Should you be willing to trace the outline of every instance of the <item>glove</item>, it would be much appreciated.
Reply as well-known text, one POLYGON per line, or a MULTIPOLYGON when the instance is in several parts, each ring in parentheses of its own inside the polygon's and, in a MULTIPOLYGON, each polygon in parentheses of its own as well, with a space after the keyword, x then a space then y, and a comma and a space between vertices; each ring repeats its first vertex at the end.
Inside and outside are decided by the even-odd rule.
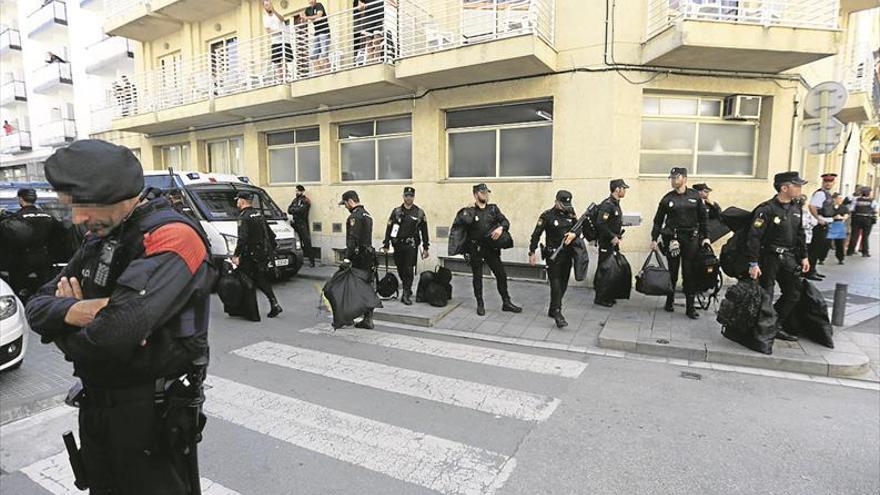
POLYGON ((351 268, 351 261, 347 259, 344 259, 340 265, 340 269, 344 270, 347 269, 351 268))
POLYGON ((681 252, 680 244, 678 240, 673 239, 670 243, 668 249, 670 256, 674 258, 679 256, 681 252))

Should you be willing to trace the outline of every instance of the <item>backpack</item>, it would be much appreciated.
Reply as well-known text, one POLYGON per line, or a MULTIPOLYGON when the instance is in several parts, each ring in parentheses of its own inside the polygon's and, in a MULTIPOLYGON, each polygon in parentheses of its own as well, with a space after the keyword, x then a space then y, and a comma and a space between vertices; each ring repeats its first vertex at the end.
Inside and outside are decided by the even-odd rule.
POLYGON ((382 279, 378 280, 378 271, 376 274, 377 281, 376 286, 376 293, 383 299, 387 299, 396 298, 399 292, 399 282, 397 278, 393 273, 389 271, 388 264, 388 257, 386 254, 385 259, 385 268, 386 274, 382 279))
POLYGON ((596 241, 598 237, 598 233, 596 229, 596 225, 600 206, 595 203, 591 203, 588 207, 584 215, 584 220, 582 224, 582 234, 587 241, 596 241))
POLYGON ((697 288, 700 292, 697 295, 697 301, 700 307, 704 310, 708 310, 712 303, 718 299, 718 295, 723 285, 723 278, 721 264, 710 245, 701 246, 700 253, 703 262, 698 266, 699 271, 698 276, 697 288))
POLYGON ((443 267, 439 267, 434 271, 425 271, 420 274, 416 294, 416 302, 426 302, 436 307, 444 307, 452 297, 452 287, 451 283, 452 273, 448 268, 443 267))
POLYGON ((722 247, 719 260, 721 269, 729 277, 739 279, 748 275, 749 265, 746 250, 746 243, 749 229, 757 207, 747 215, 744 214, 745 210, 729 208, 721 215, 725 223, 735 233, 722 247))

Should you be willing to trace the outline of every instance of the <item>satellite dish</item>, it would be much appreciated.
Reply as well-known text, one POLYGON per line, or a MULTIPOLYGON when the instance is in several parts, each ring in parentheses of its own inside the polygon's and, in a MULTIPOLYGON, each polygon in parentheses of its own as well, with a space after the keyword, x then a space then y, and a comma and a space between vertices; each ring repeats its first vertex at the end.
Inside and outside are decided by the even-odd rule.
POLYGON ((809 92, 804 103, 804 109, 807 114, 813 117, 818 118, 822 117, 822 110, 828 110, 826 115, 833 116, 840 112, 843 108, 847 100, 848 92, 844 86, 840 83, 835 81, 826 81, 812 88, 809 92))

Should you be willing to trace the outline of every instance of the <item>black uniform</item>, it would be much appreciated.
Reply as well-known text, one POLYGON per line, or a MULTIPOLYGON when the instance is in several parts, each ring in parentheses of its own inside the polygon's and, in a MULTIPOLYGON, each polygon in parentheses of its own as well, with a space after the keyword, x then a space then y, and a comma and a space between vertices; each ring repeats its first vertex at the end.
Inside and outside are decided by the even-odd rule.
POLYGON ((314 255, 311 242, 311 238, 309 224, 309 214, 311 203, 309 199, 305 195, 301 195, 294 198, 287 210, 291 217, 291 223, 301 242, 304 254, 308 257, 312 265, 314 265, 314 255))
POLYGON ((761 270, 760 285, 769 291, 772 298, 775 282, 779 283, 784 303, 777 309, 778 321, 786 321, 799 300, 798 282, 801 271, 800 261, 807 256, 805 235, 802 223, 802 212, 801 205, 794 201, 787 204, 780 203, 777 198, 773 198, 757 206, 754 214, 747 238, 747 253, 750 264, 757 263, 761 270))
POLYGON ((565 236, 577 222, 576 214, 570 210, 562 210, 555 207, 545 211, 540 215, 530 240, 529 254, 533 254, 537 250, 540 238, 544 233, 546 244, 542 256, 546 261, 551 294, 548 315, 552 317, 561 312, 563 299, 568 287, 574 256, 573 246, 569 245, 563 248, 553 262, 549 258, 563 242, 565 236))
POLYGON ((674 288, 678 279, 679 266, 681 269, 684 291, 686 295, 692 298, 697 291, 695 284, 700 262, 699 249, 701 241, 707 238, 706 211, 699 193, 691 188, 687 188, 684 193, 679 193, 675 190, 668 192, 661 200, 654 218, 651 236, 654 241, 662 236, 664 253, 669 259, 669 267, 674 288), (679 256, 673 258, 669 254, 670 243, 675 239, 679 242, 681 251, 679 256))
POLYGON ((383 245, 386 249, 391 245, 393 246, 395 263, 402 282, 404 293, 411 294, 415 268, 417 263, 419 246, 429 249, 429 239, 427 219, 424 211, 415 205, 408 209, 403 205, 392 209, 386 229, 383 245))
POLYGON ((352 209, 346 223, 346 252, 345 256, 351 263, 354 268, 358 268, 370 271, 374 270, 375 260, 375 251, 372 245, 372 239, 373 219, 363 205, 359 205, 352 209))
POLYGON ((510 223, 496 204, 488 204, 483 208, 471 207, 474 221, 468 226, 467 237, 468 254, 472 273, 472 279, 474 294, 478 302, 483 301, 483 291, 482 266, 484 261, 496 278, 497 289, 503 300, 510 301, 506 271, 501 260, 501 250, 492 245, 490 233, 499 227, 508 232, 510 223))
POLYGON ((707 220, 720 220, 722 212, 720 206, 717 202, 713 202, 708 200, 703 200, 703 206, 705 210, 707 220))
POLYGON ((876 221, 877 212, 872 199, 866 196, 859 196, 852 202, 851 233, 849 244, 847 250, 847 255, 854 254, 856 245, 861 237, 861 244, 860 251, 863 256, 869 256, 869 246, 868 241, 873 225, 876 221))
POLYGON ((21 207, 14 215, 27 223, 31 230, 32 234, 23 247, 15 251, 12 256, 15 262, 10 264, 9 271, 11 288, 26 301, 43 284, 51 277, 51 270, 53 261, 52 246, 58 246, 68 239, 61 223, 42 209, 33 205, 21 207))
POLYGON ((105 237, 90 236, 58 277, 43 286, 26 307, 30 326, 47 342, 53 342, 74 364, 74 374, 82 379, 84 394, 79 416, 81 451, 92 494, 190 494, 191 477, 198 477, 195 458, 184 454, 185 447, 193 446, 202 425, 194 421, 201 413, 170 398, 199 399, 208 353, 208 330, 210 293, 217 275, 209 263, 208 240, 199 235, 193 221, 173 210, 168 200, 160 197, 141 206, 121 225, 105 237), (109 298, 109 303, 86 327, 78 328, 65 323, 65 315, 77 299, 54 296, 60 276, 78 278, 85 299, 109 298), (176 424, 184 428, 176 438, 169 428, 176 424), (175 379, 188 373, 189 387, 175 379), (156 395, 156 390, 167 390, 163 398, 156 395), (166 443, 172 438, 179 439, 172 444, 166 443))
POLYGON ((619 200, 612 196, 608 196, 598 207, 596 222, 597 241, 599 250, 598 267, 619 248, 611 243, 616 236, 619 240, 623 233, 622 224, 622 213, 619 200))
POLYGON ((252 278, 255 284, 266 296, 273 307, 278 304, 271 284, 268 278, 269 267, 273 254, 273 249, 270 243, 270 228, 262 212, 252 207, 248 207, 241 210, 238 220, 238 238, 234 255, 240 258, 239 268, 252 278))

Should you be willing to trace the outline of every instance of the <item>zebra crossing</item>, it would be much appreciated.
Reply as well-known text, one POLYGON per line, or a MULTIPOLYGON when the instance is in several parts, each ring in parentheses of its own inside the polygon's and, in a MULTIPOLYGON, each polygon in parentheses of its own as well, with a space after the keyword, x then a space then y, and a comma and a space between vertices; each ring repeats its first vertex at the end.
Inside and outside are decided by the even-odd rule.
MULTIPOLYGON (((226 434, 256 445, 271 439, 276 445, 286 445, 300 456, 313 456, 341 471, 348 466, 374 473, 379 481, 413 487, 413 493, 433 492, 449 495, 492 495, 499 490, 518 466, 513 446, 522 438, 492 442, 477 435, 456 434, 456 430, 481 429, 523 437, 529 429, 550 418, 562 401, 552 395, 586 370, 585 362, 392 332, 331 329, 327 324, 299 330, 296 344, 264 340, 230 350, 212 370, 206 384, 205 412, 211 419, 201 455, 202 472, 221 482, 202 478, 203 492, 208 495, 265 494, 218 466, 232 462, 254 462, 276 464, 282 472, 297 464, 282 455, 272 454, 263 459, 231 459, 212 450, 210 443, 224 441, 217 434, 226 434), (400 402, 405 411, 443 409, 422 424, 393 414, 336 403, 296 386, 307 378, 321 384, 320 390, 341 388, 362 390, 383 405, 400 402), (520 376, 507 380, 513 387, 488 384, 512 372, 544 379, 534 389, 549 381, 560 383, 547 394, 519 389, 520 376), (450 372, 417 369, 424 358, 449 364, 450 372), (386 362, 360 356, 380 353, 386 362), (248 370, 247 376, 236 370, 248 370)), ((34 463, 21 470, 29 479, 52 494, 78 493, 72 485, 72 477, 65 452, 34 463)), ((286 489, 272 485, 272 493, 287 493, 286 489)))

